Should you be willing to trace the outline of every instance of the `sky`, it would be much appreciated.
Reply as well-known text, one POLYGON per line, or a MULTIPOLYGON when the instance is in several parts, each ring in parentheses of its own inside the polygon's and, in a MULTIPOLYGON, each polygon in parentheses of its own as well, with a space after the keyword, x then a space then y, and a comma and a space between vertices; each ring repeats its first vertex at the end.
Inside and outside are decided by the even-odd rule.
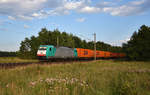
POLYGON ((30 38, 32 35, 37 36, 41 29, 45 27, 49 30, 59 29, 60 31, 70 33, 79 37, 87 41, 93 41, 93 34, 96 33, 96 37, 97 41, 102 41, 109 44, 116 46, 120 46, 129 40, 134 31, 138 31, 139 28, 144 24, 150 27, 150 0, 0 0, 0 51, 18 51, 20 46, 21 41, 23 41, 26 37, 30 38))

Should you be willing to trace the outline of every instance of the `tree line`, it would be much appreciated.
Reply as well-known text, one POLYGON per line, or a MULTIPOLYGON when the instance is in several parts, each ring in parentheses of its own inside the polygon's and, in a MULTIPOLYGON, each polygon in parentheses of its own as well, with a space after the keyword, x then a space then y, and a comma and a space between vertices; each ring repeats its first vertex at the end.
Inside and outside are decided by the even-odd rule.
POLYGON ((16 57, 17 55, 17 53, 15 52, 1 51, 0 52, 0 57, 16 57))
MULTIPOLYGON (((94 49, 94 42, 92 41, 88 42, 85 40, 80 40, 82 39, 78 37, 71 34, 69 34, 65 32, 61 32, 57 29, 56 29, 52 31, 45 29, 47 28, 42 28, 40 32, 39 32, 37 37, 33 36, 32 36, 29 38, 25 38, 21 43, 20 49, 18 53, 18 56, 22 58, 36 58, 36 54, 39 46, 42 45, 52 45, 57 46, 57 40, 59 40, 59 46, 63 46, 73 48, 79 48, 94 49)), ((109 44, 103 43, 105 42, 97 41, 96 46, 97 44, 97 50, 109 51, 114 52, 122 52, 122 48, 117 46, 112 46, 109 44)))
POLYGON ((142 25, 138 31, 135 31, 128 42, 123 44, 123 49, 126 54, 128 58, 128 59, 133 60, 150 60, 150 27, 146 26, 147 25, 142 25))

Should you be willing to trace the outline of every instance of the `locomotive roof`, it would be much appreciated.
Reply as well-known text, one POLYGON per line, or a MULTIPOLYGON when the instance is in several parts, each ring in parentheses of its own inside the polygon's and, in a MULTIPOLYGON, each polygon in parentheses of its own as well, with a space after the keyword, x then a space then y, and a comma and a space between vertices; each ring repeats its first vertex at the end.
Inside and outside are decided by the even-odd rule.
POLYGON ((40 47, 55 47, 52 45, 40 45, 40 47))

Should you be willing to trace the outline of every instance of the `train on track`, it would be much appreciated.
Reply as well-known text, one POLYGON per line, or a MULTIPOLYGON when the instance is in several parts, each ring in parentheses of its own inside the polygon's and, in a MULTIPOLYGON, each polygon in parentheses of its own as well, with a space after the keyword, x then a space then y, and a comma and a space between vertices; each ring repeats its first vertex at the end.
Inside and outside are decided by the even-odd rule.
MULTIPOLYGON (((37 52, 37 56, 40 60, 45 59, 43 60, 58 59, 93 59, 94 57, 94 50, 89 49, 77 48, 60 47, 55 47, 52 45, 40 45, 40 46, 37 52)), ((102 58, 124 58, 126 55, 123 53, 115 53, 106 51, 102 51, 98 50, 96 52, 96 57, 97 59, 102 58)))

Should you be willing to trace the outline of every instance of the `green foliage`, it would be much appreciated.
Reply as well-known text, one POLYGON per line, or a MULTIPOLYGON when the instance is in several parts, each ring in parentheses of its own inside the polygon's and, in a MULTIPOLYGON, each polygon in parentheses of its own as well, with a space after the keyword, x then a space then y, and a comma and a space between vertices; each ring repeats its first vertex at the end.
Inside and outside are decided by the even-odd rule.
POLYGON ((18 54, 15 52, 10 52, 4 51, 0 51, 0 57, 14 57, 18 54))
POLYGON ((150 58, 150 27, 144 25, 137 31, 139 32, 134 32, 130 39, 127 43, 128 44, 123 44, 123 48, 128 56, 128 58, 130 58, 132 60, 149 60, 150 58))
MULTIPOLYGON (((29 38, 25 38, 25 40, 21 42, 20 50, 19 51, 17 55, 22 58, 36 58, 36 53, 38 49, 39 46, 42 45, 52 45, 57 46, 57 39, 59 43, 59 46, 64 46, 72 48, 79 48, 94 49, 94 43, 93 41, 87 42, 85 41, 87 40, 82 40, 78 37, 71 34, 69 34, 65 32, 61 32, 57 29, 53 30, 55 31, 50 31, 45 28, 44 28, 39 32, 37 37, 33 36, 29 38)), ((96 44, 97 44, 97 50, 111 51, 114 52, 121 52, 121 47, 114 47, 110 45, 103 42, 98 41, 96 44)))
POLYGON ((118 46, 112 46, 103 42, 98 41, 96 44, 97 48, 97 50, 108 51, 113 52, 117 52, 115 53, 119 52, 118 53, 122 52, 122 48, 118 46))

